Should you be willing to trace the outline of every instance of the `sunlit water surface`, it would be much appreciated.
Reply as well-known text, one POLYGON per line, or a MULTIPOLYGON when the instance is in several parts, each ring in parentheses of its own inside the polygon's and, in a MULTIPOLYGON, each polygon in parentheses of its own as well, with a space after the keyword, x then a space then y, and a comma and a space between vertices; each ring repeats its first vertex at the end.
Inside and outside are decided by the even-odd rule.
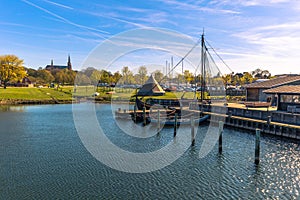
MULTIPOLYGON (((199 152, 204 135, 200 134, 208 127, 204 125, 199 127, 195 147, 191 147, 176 161, 163 169, 148 173, 136 174, 122 172, 110 168, 95 159, 86 149, 81 142, 75 128, 72 113, 72 105, 39 105, 1 108, 0 116, 0 199, 73 199, 77 198, 102 199, 299 199, 300 186, 300 150, 298 141, 289 140, 265 136, 261 137, 261 162, 257 167, 254 163, 254 153, 255 137, 253 133, 228 129, 224 129, 223 142, 223 153, 219 156, 217 144, 205 158, 199 159, 199 152)), ((157 150, 172 141, 173 135, 173 129, 163 129, 160 135, 147 138, 135 138, 123 133, 113 119, 110 105, 96 105, 98 118, 102 127, 106 127, 106 134, 113 143, 126 150, 134 152, 144 152, 157 150)))

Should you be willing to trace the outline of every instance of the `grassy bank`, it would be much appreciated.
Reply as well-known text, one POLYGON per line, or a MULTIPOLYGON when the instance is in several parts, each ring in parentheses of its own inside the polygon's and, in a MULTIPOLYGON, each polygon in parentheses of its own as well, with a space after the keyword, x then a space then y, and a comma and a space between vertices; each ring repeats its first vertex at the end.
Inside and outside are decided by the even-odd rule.
MULTIPOLYGON (((128 101, 134 101, 134 97, 133 97, 136 93, 136 89, 122 88, 109 88, 101 87, 97 88, 93 86, 61 86, 58 88, 41 88, 9 87, 6 89, 0 88, 0 104, 21 104, 50 103, 70 103, 77 97, 81 99, 94 99, 98 102, 105 102, 113 100, 128 101), (95 92, 98 92, 98 96, 94 96, 95 92)), ((151 98, 163 99, 179 99, 183 98, 188 99, 194 99, 196 94, 193 92, 166 92, 164 96, 157 96, 151 98)), ((147 99, 152 97, 145 97, 144 100, 147 99)), ((199 99, 199 92, 196 95, 199 99)))
POLYGON ((9 87, 6 89, 0 88, 0 104, 12 104, 33 103, 63 103, 67 102, 72 101, 72 95, 73 94, 62 91, 56 90, 52 88, 23 88, 13 87, 9 87))

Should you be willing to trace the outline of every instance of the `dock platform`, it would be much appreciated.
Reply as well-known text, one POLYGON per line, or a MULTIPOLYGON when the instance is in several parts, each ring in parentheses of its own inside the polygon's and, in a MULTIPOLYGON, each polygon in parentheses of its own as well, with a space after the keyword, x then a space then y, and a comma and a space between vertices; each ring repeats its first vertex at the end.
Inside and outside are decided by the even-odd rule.
MULTIPOLYGON (((225 108, 222 105, 219 109, 224 111, 217 112, 219 108, 212 109, 215 112, 207 111, 203 111, 202 114, 211 116, 209 120, 212 122, 224 121, 224 124, 229 127, 233 127, 241 129, 251 130, 260 129, 262 133, 268 134, 300 140, 300 123, 298 126, 298 123, 300 116, 284 116, 289 114, 284 113, 277 117, 280 113, 268 110, 264 111, 258 110, 252 110, 236 108, 235 109, 225 108), (293 120, 288 120, 292 123, 286 123, 285 118, 293 120)), ((157 115, 158 109, 150 109, 144 111, 142 110, 119 110, 115 112, 117 118, 131 119, 135 111, 136 115, 142 116, 144 112, 147 118, 150 118, 151 114, 157 115)), ((180 109, 185 112, 192 113, 199 116, 201 111, 195 110, 191 110, 187 107, 178 108, 176 110, 180 109)), ((159 113, 166 112, 171 112, 172 110, 161 109, 159 113)))

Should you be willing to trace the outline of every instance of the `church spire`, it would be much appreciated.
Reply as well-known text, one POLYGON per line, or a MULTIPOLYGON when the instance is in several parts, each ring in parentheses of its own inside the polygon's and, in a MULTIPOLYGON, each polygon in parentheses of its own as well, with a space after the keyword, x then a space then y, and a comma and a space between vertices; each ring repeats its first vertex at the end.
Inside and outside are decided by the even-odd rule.
POLYGON ((68 60, 67 65, 69 70, 72 70, 72 66, 71 62, 70 55, 68 55, 68 60))

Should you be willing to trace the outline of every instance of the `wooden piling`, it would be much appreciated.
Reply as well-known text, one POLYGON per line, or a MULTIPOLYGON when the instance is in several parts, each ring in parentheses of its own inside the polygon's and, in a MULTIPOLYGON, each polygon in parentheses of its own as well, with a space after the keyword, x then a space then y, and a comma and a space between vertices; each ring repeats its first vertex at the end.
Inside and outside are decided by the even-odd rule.
POLYGON ((134 108, 134 122, 137 122, 137 117, 136 108, 137 108, 135 103, 134 108))
POLYGON ((219 121, 219 153, 222 153, 222 139, 223 127, 224 123, 221 121, 219 121))
POLYGON ((143 107, 143 124, 145 127, 146 123, 146 109, 147 108, 143 107))
POLYGON ((270 125, 272 117, 271 119, 271 116, 269 116, 267 117, 267 121, 268 127, 270 125))
POLYGON ((255 149, 255 164, 259 164, 260 160, 259 156, 260 154, 260 129, 256 129, 256 134, 255 149))
POLYGON ((193 115, 191 118, 191 145, 194 146, 195 144, 195 132, 194 128, 195 124, 194 126, 195 123, 193 115))
POLYGON ((174 135, 172 136, 176 137, 177 131, 177 121, 178 115, 176 112, 175 114, 174 118, 175 116, 174 121, 174 135))
POLYGON ((158 114, 157 123, 157 130, 158 128, 157 133, 158 135, 160 132, 160 110, 158 110, 158 114))

